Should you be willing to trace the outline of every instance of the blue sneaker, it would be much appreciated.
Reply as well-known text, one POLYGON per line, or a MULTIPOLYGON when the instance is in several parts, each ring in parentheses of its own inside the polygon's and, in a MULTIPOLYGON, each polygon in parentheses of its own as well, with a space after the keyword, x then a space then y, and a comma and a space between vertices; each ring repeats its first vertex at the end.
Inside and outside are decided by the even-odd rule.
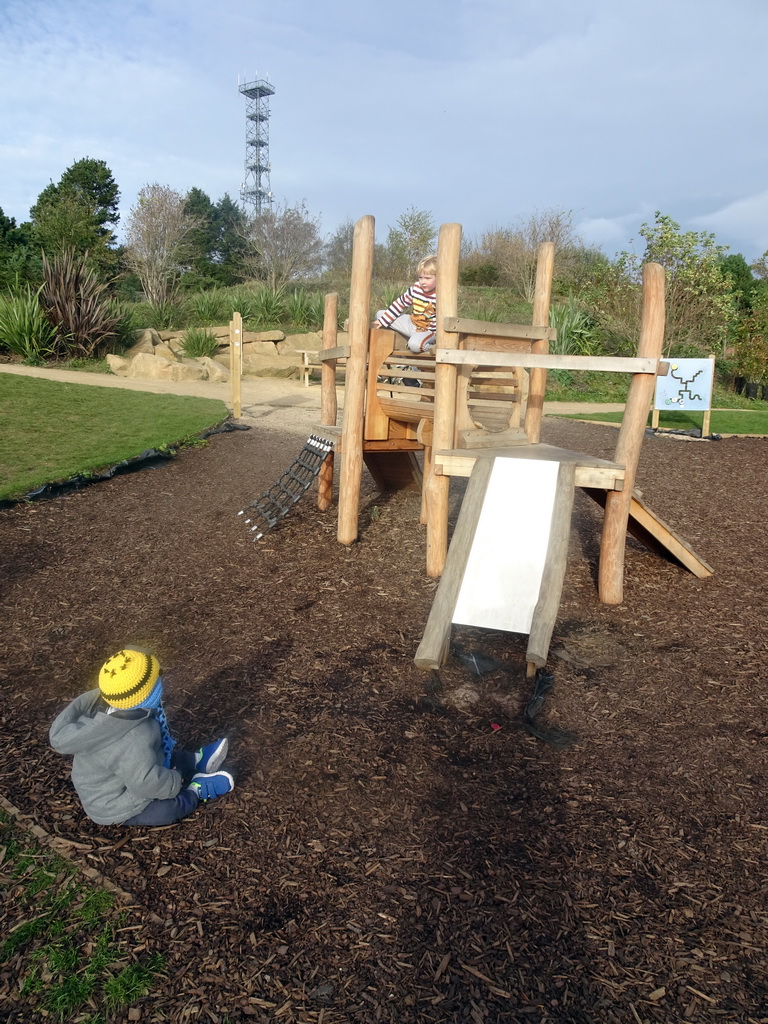
POLYGON ((200 801, 212 800, 229 792, 234 788, 234 781, 232 775, 224 771, 213 773, 199 773, 193 776, 188 788, 196 792, 200 801))
POLYGON ((228 750, 228 739, 222 739, 211 743, 201 748, 195 752, 195 760, 194 769, 196 773, 212 773, 217 771, 225 760, 228 750))

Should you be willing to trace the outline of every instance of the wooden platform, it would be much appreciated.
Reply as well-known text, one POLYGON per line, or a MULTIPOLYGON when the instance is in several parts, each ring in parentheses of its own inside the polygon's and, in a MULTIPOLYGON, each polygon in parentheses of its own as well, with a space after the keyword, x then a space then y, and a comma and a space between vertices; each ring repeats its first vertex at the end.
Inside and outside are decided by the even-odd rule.
POLYGON ((447 476, 469 477, 477 460, 498 457, 574 463, 576 487, 622 490, 625 471, 623 466, 617 463, 550 445, 539 443, 513 447, 460 449, 435 452, 434 459, 437 473, 447 476))

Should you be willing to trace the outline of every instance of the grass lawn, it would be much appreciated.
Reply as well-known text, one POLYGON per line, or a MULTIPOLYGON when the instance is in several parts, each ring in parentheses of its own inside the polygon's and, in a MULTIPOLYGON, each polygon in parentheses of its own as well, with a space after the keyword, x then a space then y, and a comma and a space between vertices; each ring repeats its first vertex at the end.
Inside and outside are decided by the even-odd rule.
POLYGON ((18 498, 42 485, 97 471, 137 456, 149 449, 160 449, 178 443, 224 420, 229 412, 221 400, 155 394, 29 378, 0 373, 0 499, 18 498))
MULTIPOLYGON (((745 411, 741 410, 711 410, 710 432, 719 434, 768 435, 768 407, 764 410, 745 411)), ((702 429, 703 413, 690 412, 666 413, 660 411, 659 427, 665 429, 688 430, 694 428, 702 429)), ((600 413, 571 415, 567 418, 620 423, 623 415, 620 411, 600 413)), ((648 416, 648 426, 651 422, 651 415, 648 416)))
POLYGON ((146 953, 146 945, 140 942, 141 926, 129 924, 111 892, 82 882, 71 863, 40 845, 18 827, 4 810, 0 810, 0 847, 3 853, 2 892, 12 906, 15 925, 0 938, 0 967, 14 979, 14 994, 6 1007, 12 1020, 102 1023, 123 1016, 127 1008, 144 997, 156 985, 166 963, 158 953, 146 953))

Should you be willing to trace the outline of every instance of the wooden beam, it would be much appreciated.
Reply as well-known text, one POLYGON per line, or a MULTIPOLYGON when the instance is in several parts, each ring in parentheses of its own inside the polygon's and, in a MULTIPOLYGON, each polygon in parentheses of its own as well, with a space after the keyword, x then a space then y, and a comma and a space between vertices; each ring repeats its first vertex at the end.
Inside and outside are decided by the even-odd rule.
POLYGON ((653 358, 597 356, 586 356, 551 354, 488 352, 443 349, 439 348, 435 350, 437 363, 449 363, 457 365, 536 368, 615 372, 634 374, 640 373, 658 375, 666 375, 669 364, 653 358), (484 362, 486 355, 489 362, 484 362))
MULTIPOLYGON (((639 489, 635 488, 631 497, 627 529, 629 533, 649 550, 661 555, 670 557, 700 579, 709 578, 714 572, 713 568, 692 550, 690 545, 643 502, 639 489)), ((593 500, 604 508, 606 503, 606 491, 582 485, 584 490, 593 500)))
POLYGON ((567 559, 575 485, 575 464, 562 462, 559 467, 547 550, 538 600, 533 613, 526 656, 527 662, 542 667, 546 664, 551 638, 560 604, 567 559))
POLYGON ((557 337, 555 328, 479 321, 466 318, 448 316, 443 319, 445 332, 475 335, 486 335, 496 338, 523 339, 537 340, 544 339, 553 340, 557 337))
POLYGON ((318 360, 323 363, 349 357, 351 350, 350 345, 338 346, 322 350, 318 354, 318 360))
POLYGON ((452 620, 493 466, 493 459, 479 461, 468 483, 452 538, 451 546, 421 641, 414 659, 418 668, 437 669, 443 664, 448 650, 452 620))

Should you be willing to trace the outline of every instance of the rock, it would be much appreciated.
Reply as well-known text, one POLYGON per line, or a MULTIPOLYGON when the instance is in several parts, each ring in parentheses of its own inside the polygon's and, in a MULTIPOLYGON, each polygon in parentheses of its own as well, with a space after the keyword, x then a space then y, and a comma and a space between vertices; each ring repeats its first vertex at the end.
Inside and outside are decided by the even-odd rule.
POLYGON ((268 356, 254 356, 243 360, 243 376, 269 376, 289 378, 300 374, 300 362, 296 357, 276 355, 268 356))
POLYGON ((114 354, 107 354, 106 359, 112 373, 119 376, 125 377, 127 375, 131 360, 128 358, 114 354))
POLYGON ((174 365, 170 360, 144 352, 140 352, 132 358, 126 377, 133 379, 160 379, 171 380, 171 371, 174 365))
POLYGON ((176 381, 185 381, 202 380, 206 378, 206 370, 196 359, 185 359, 177 362, 171 363, 170 379, 176 381))
POLYGON ((142 353, 138 353, 131 361, 127 371, 124 376, 133 379, 188 381, 205 379, 206 372, 204 367, 199 364, 197 360, 192 359, 178 360, 142 353))
POLYGON ((196 360, 203 368, 206 375, 204 379, 207 379, 214 382, 225 382, 229 380, 229 373, 228 369, 210 357, 200 357, 196 360))
POLYGON ((243 336, 243 343, 254 342, 281 342, 287 337, 281 330, 272 330, 272 331, 256 332, 244 331, 243 336))
POLYGON ((300 350, 319 351, 322 347, 322 334, 319 332, 310 332, 302 334, 285 336, 285 339, 277 344, 277 351, 281 354, 300 351, 300 350))
POLYGON ((286 343, 282 342, 275 343, 270 341, 264 342, 259 342, 245 341, 243 344, 243 358, 246 359, 252 356, 263 356, 261 355, 275 356, 279 354, 279 346, 286 343))
POLYGON ((145 329, 136 331, 134 337, 134 344, 126 351, 125 355, 129 358, 141 353, 146 353, 151 355, 154 351, 155 346, 161 343, 160 337, 157 331, 151 327, 145 329))
POLYGON ((173 349, 172 349, 169 344, 162 342, 154 347, 154 356, 165 358, 171 361, 176 361, 177 356, 173 349))

